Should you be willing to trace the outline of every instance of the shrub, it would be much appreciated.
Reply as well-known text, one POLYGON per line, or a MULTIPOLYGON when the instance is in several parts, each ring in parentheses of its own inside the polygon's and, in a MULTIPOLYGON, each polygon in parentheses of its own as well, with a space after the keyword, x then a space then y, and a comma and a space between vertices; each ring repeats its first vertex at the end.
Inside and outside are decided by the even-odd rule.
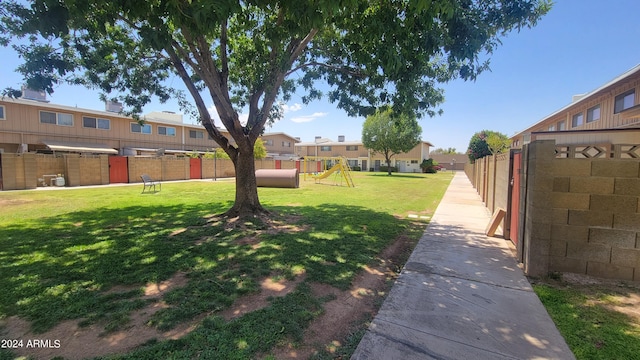
POLYGON ((420 165, 421 170, 422 169, 423 173, 435 173, 443 167, 439 165, 438 162, 431 158, 427 159, 424 159, 422 163, 420 165))

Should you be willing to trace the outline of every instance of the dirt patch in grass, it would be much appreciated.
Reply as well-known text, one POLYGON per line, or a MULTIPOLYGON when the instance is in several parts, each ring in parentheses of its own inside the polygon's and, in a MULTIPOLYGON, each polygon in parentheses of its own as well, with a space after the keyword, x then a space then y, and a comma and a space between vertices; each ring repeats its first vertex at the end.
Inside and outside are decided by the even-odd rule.
MULTIPOLYGON (((25 346, 14 351, 20 356, 30 356, 37 359, 49 359, 57 356, 69 359, 82 359, 116 353, 126 352, 152 339, 177 339, 192 331, 202 318, 195 319, 188 323, 183 324, 169 331, 163 332, 146 325, 153 314, 167 306, 160 298, 168 291, 185 285, 188 281, 185 273, 178 272, 170 279, 157 283, 149 283, 143 289, 143 299, 158 299, 144 308, 132 313, 127 328, 123 330, 105 334, 102 326, 98 324, 83 327, 79 325, 80 320, 70 320, 62 322, 50 330, 44 333, 35 334, 31 331, 29 322, 16 316, 12 316, 3 322, 2 338, 11 339, 23 339, 25 346), (26 341, 36 339, 50 340, 53 345, 57 341, 60 347, 27 348, 26 341)), ((114 286, 106 292, 110 294, 131 291, 140 287, 130 286, 114 286)))
POLYGON ((368 325, 364 319, 370 319, 374 317, 383 300, 414 246, 416 241, 402 235, 381 253, 374 265, 364 267, 363 271, 355 278, 350 289, 343 291, 329 285, 316 283, 312 284, 313 293, 316 297, 331 299, 324 304, 324 312, 318 318, 314 319, 304 334, 304 339, 302 344, 289 343, 274 350, 271 355, 278 359, 306 359, 315 354, 322 351, 332 354, 339 348, 344 345, 348 336, 368 325))
POLYGON ((31 199, 0 199, 0 207, 21 205, 35 201, 31 199))
MULTIPOLYGON (((624 314, 632 318, 637 326, 640 327, 640 282, 636 281, 635 282, 594 278, 590 276, 577 274, 566 273, 562 275, 562 284, 565 286, 570 286, 586 295, 590 298, 589 303, 595 305, 624 314), (604 298, 600 295, 606 295, 604 298)), ((559 280, 554 282, 558 284, 559 280)))
MULTIPOLYGON (((45 333, 35 334, 31 331, 29 322, 16 316, 0 321, 0 335, 5 339, 34 339, 49 340, 55 347, 13 349, 18 356, 29 356, 36 359, 46 359, 57 357, 73 360, 128 352, 151 340, 178 339, 194 330, 209 313, 203 314, 169 331, 162 332, 148 325, 150 318, 158 311, 168 306, 161 299, 166 292, 186 285, 188 281, 186 274, 179 272, 166 281, 147 284, 143 289, 144 294, 142 298, 152 301, 148 306, 131 314, 127 329, 105 334, 100 324, 81 327, 78 320, 64 321, 45 333)), ((288 344, 275 349, 273 355, 279 359, 305 359, 320 351, 332 352, 341 346, 349 334, 368 325, 362 319, 373 317, 398 273, 416 242, 406 237, 399 237, 395 242, 384 250, 373 265, 364 267, 363 271, 355 278, 350 289, 343 291, 325 284, 311 284, 315 296, 327 299, 323 314, 314 320, 305 332, 302 344, 288 344)), ((294 290, 299 283, 305 280, 305 274, 298 274, 293 280, 266 278, 261 283, 261 292, 238 298, 232 306, 219 314, 229 320, 268 306, 270 297, 283 296, 294 290)), ((115 286, 106 292, 111 293, 127 292, 139 288, 134 286, 115 286)), ((296 231, 283 221, 279 231, 296 231)), ((239 241, 252 243, 248 238, 239 241)))
POLYGON ((303 274, 290 281, 283 279, 277 280, 277 281, 270 277, 265 279, 261 283, 261 291, 258 293, 245 296, 237 299, 230 308, 226 309, 218 314, 228 321, 253 311, 261 309, 269 305, 269 298, 284 296, 295 290, 296 286, 306 278, 303 274))
POLYGON ((580 274, 564 273, 550 278, 538 279, 530 279, 533 284, 544 284, 558 288, 569 288, 585 295, 588 299, 590 305, 598 306, 627 315, 634 320, 635 324, 640 327, 640 282, 634 282, 597 278, 580 274))

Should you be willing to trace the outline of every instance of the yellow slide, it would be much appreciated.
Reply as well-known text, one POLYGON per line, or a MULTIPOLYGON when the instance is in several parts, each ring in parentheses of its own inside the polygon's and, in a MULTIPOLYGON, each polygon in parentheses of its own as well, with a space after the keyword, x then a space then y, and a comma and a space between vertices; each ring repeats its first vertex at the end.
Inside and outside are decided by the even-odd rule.
POLYGON ((342 168, 341 163, 338 163, 326 171, 318 175, 310 175, 315 179, 322 179, 326 178, 336 171, 341 169, 342 168))

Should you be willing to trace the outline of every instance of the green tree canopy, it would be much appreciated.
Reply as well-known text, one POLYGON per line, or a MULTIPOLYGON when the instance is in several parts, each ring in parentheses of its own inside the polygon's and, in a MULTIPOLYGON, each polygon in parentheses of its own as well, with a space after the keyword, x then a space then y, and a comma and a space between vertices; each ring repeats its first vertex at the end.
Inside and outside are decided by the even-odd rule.
POLYGON ((420 143, 422 130, 416 119, 407 115, 394 115, 391 109, 377 111, 376 113, 367 117, 363 125, 362 136, 362 142, 365 147, 384 156, 387 166, 388 174, 391 175, 391 158, 395 155, 402 153, 408 152, 420 143))
POLYGON ((471 163, 475 162, 475 160, 480 158, 494 154, 498 154, 507 151, 510 147, 510 139, 503 133, 487 130, 483 130, 474 134, 470 140, 467 153, 471 163))
POLYGON ((258 138, 255 143, 254 146, 254 158, 257 159, 263 159, 267 157, 267 152, 266 148, 262 139, 258 138))
POLYGON ((458 154, 456 148, 449 147, 449 148, 437 148, 434 150, 430 152, 433 154, 441 155, 458 154))
MULTIPOLYGON (((0 4, 1 30, 0 45, 9 40, 20 40, 13 45, 25 62, 18 68, 30 87, 53 92, 55 83, 64 81, 100 89, 105 99, 117 99, 124 104, 129 114, 137 115, 154 95, 162 101, 173 97, 180 101, 184 112, 198 119, 215 142, 229 155, 236 169, 235 203, 226 215, 243 216, 265 212, 258 199, 253 158, 254 143, 263 132, 267 123, 283 116, 279 101, 287 101, 296 92, 305 103, 324 96, 352 116, 370 116, 378 106, 391 104, 395 112, 413 117, 436 114, 444 96, 436 84, 456 78, 473 79, 488 68, 487 55, 492 53, 504 35, 525 26, 532 26, 551 6, 551 0, 413 1, 394 0, 373 2, 361 0, 157 0, 151 1, 3 0, 0 4), (220 120, 235 142, 230 141, 215 127, 205 101, 212 101, 220 120), (185 94, 168 86, 170 76, 176 76, 184 82, 185 94), (247 123, 240 123, 238 110, 249 114, 247 123), (315 86, 322 82, 329 88, 324 93, 315 86)), ((11 88, 5 94, 15 94, 11 88)))

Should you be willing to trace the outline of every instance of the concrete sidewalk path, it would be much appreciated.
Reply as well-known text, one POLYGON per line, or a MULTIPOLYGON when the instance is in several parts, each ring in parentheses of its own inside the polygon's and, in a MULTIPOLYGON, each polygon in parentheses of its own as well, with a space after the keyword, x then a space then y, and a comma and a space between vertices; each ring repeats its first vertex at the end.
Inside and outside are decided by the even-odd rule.
POLYGON ((351 359, 409 360, 414 359, 492 359, 576 359, 515 261, 513 244, 503 239, 486 237, 483 233, 491 217, 480 198, 463 172, 457 172, 423 235, 370 327, 357 348, 351 359))

